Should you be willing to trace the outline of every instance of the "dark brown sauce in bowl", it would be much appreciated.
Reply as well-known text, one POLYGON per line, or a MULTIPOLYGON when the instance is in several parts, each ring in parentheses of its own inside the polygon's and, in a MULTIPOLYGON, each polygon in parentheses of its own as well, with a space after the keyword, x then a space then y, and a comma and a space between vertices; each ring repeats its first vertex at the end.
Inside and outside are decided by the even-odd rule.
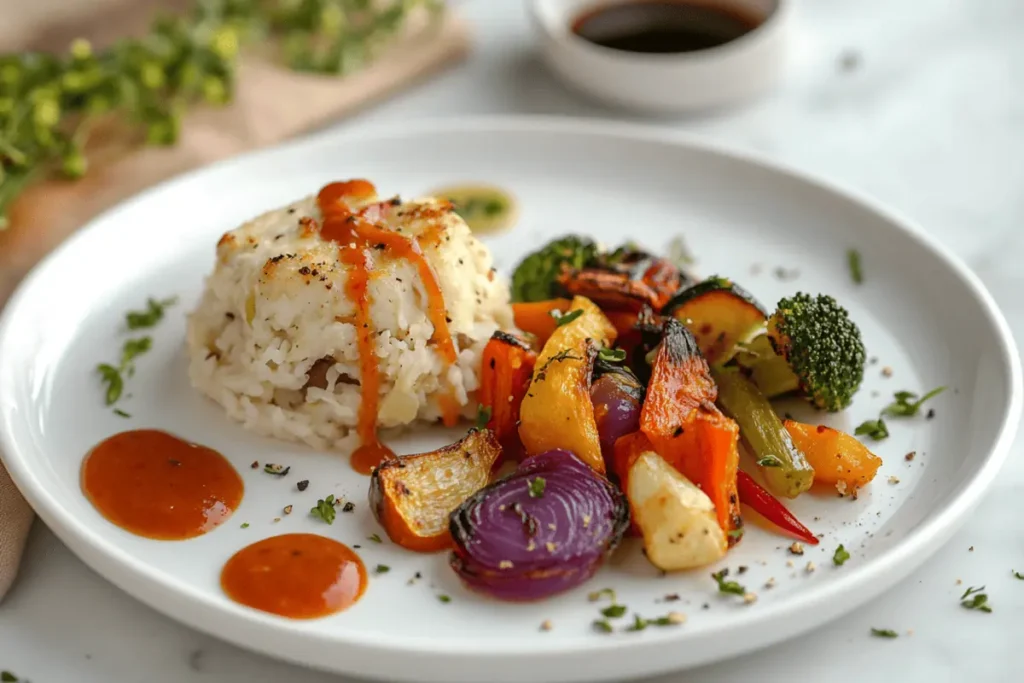
POLYGON ((366 570, 358 555, 348 547, 332 539, 313 534, 295 533, 270 537, 243 548, 229 559, 222 569, 221 584, 225 593, 236 602, 265 612, 296 619, 310 619, 330 615, 351 606, 360 598, 366 587, 366 570))
POLYGON ((132 533, 157 540, 181 540, 196 537, 213 529, 228 519, 241 502, 244 490, 242 479, 227 459, 212 449, 186 441, 161 430, 141 429, 115 434, 94 447, 83 460, 81 471, 81 486, 86 497, 106 519, 132 533))
POLYGON ((572 23, 572 31, 581 38, 601 47, 627 52, 654 54, 670 54, 692 52, 718 47, 742 37, 762 24, 765 18, 741 11, 736 7, 727 3, 701 2, 682 0, 621 0, 584 11, 572 23))

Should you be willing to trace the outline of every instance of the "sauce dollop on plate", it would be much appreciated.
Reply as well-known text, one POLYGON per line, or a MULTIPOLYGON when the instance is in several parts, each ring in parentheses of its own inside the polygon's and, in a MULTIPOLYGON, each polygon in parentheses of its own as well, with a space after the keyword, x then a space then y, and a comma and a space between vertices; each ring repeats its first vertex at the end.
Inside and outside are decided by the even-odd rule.
POLYGON ((516 202, 512 195, 497 186, 478 184, 466 184, 438 188, 429 193, 433 196, 449 200, 454 206, 456 211, 476 235, 502 231, 511 227, 515 224, 518 214, 516 202))
POLYGON ((84 459, 81 471, 81 485, 85 495, 101 514, 113 523, 134 534, 160 540, 181 540, 196 537, 213 529, 228 519, 242 500, 244 489, 242 479, 227 459, 215 450, 183 440, 166 432, 150 428, 123 432, 110 437, 93 448, 84 459))
POLYGON ((345 609, 356 602, 366 588, 366 570, 358 555, 344 544, 316 534, 294 533, 275 536, 259 541, 240 550, 227 561, 221 573, 221 586, 225 593, 236 602, 265 612, 296 619, 308 619, 326 616, 345 609))

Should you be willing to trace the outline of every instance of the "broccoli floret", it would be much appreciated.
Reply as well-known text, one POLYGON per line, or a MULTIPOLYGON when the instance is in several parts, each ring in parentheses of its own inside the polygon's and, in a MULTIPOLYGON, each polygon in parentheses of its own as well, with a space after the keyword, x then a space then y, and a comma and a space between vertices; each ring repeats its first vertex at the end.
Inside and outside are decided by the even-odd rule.
POLYGON ((743 367, 764 395, 771 397, 797 391, 818 408, 833 412, 848 407, 863 378, 866 355, 859 329, 846 312, 832 297, 821 295, 813 297, 803 292, 792 297, 782 299, 767 323, 765 332, 746 343, 736 357, 736 362, 743 367))
POLYGON ((556 279, 564 267, 579 269, 592 265, 596 261, 599 251, 597 244, 586 237, 564 236, 550 242, 542 248, 530 254, 518 265, 513 274, 511 284, 512 300, 518 302, 540 301, 555 298, 561 293, 556 279))

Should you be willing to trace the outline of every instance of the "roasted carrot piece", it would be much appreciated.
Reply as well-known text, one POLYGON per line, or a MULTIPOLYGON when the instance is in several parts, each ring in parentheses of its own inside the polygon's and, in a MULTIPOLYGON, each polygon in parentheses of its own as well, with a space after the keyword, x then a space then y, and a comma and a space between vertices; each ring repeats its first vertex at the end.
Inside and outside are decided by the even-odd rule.
POLYGON ((557 298, 548 300, 533 302, 518 302, 512 304, 515 323, 519 329, 536 337, 538 346, 541 348, 557 327, 557 318, 553 315, 553 311, 569 312, 572 303, 570 299, 557 298))
POLYGON ((638 319, 638 313, 631 311, 606 311, 605 315, 616 329, 619 336, 620 340, 630 334, 634 331, 634 327, 638 319))
POLYGON ((714 404, 718 393, 706 361, 701 354, 693 335, 676 319, 667 319, 664 323, 662 341, 655 358, 640 421, 641 431, 649 438, 657 453, 707 494, 714 504, 720 526, 730 537, 730 544, 735 542, 736 536, 728 533, 742 526, 736 480, 739 456, 738 447, 739 430, 736 423, 722 414, 714 404))
POLYGON ((643 453, 647 451, 655 450, 647 436, 641 430, 618 438, 615 444, 612 462, 608 463, 610 472, 618 481, 621 489, 626 490, 628 472, 637 458, 643 453))
MULTIPOLYGON (((609 463, 610 473, 623 492, 628 491, 628 475, 635 462, 646 452, 655 450, 649 439, 641 430, 619 438, 615 443, 613 460, 609 463)), ((642 536, 640 529, 636 526, 635 521, 631 519, 630 529, 627 533, 631 536, 642 536)))
POLYGON ((484 349, 482 360, 481 385, 478 396, 480 405, 488 416, 487 427, 493 432, 500 443, 506 456, 517 456, 523 451, 518 433, 518 425, 521 404, 529 387, 537 356, 522 339, 502 331, 494 333, 484 349))

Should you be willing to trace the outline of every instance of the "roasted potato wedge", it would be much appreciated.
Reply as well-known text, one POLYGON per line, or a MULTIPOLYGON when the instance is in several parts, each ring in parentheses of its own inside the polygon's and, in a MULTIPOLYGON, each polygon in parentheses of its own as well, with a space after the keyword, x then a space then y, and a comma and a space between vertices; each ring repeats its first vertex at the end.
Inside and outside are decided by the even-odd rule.
POLYGON ((566 449, 602 474, 605 470, 590 391, 594 359, 599 348, 611 346, 616 337, 615 328, 596 305, 585 297, 575 297, 568 315, 578 316, 556 328, 537 359, 530 386, 520 408, 520 437, 528 455, 555 449, 566 449))
POLYGON ((369 502, 374 515, 393 542, 407 549, 420 552, 433 552, 450 548, 452 543, 448 530, 450 513, 471 495, 488 484, 492 467, 503 451, 494 434, 489 430, 473 430, 460 441, 433 452, 405 456, 382 463, 372 472, 369 493, 369 502))
POLYGON ((627 480, 627 495, 630 505, 632 522, 642 535, 646 556, 652 564, 665 571, 674 571, 709 565, 725 556, 728 546, 727 537, 719 523, 715 507, 709 497, 654 451, 645 451, 631 463, 627 480))

